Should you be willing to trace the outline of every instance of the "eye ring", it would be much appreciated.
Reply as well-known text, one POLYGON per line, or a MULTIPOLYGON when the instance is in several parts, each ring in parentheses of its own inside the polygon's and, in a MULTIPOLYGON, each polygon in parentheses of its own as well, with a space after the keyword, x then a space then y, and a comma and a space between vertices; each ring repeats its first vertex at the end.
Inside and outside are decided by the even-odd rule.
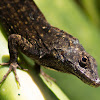
POLYGON ((87 57, 85 56, 81 58, 81 61, 84 63, 86 63, 87 59, 87 57))
POLYGON ((86 67, 88 58, 89 57, 85 56, 81 58, 79 62, 79 65, 84 68, 87 68, 87 65, 86 67))

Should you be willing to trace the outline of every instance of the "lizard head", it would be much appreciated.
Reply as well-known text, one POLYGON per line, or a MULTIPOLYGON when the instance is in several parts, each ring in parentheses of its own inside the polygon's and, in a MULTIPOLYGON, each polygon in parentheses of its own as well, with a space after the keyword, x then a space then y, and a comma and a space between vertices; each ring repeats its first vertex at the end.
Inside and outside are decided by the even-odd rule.
POLYGON ((85 83, 91 86, 97 87, 100 86, 100 81, 97 71, 97 65, 95 59, 89 54, 85 51, 83 47, 79 42, 77 39, 72 39, 74 40, 70 42, 73 42, 71 46, 67 47, 69 48, 63 51, 65 52, 64 55, 65 55, 64 58, 65 58, 64 61, 65 63, 69 62, 70 66, 68 67, 71 67, 67 70, 69 70, 68 72, 76 76, 80 79, 85 83))
POLYGON ((79 58, 77 60, 73 60, 75 61, 74 64, 74 74, 72 71, 72 73, 82 80, 84 82, 91 86, 97 87, 100 86, 100 81, 97 71, 97 65, 95 59, 90 55, 86 52, 84 51, 80 52, 83 54, 79 55, 79 58))

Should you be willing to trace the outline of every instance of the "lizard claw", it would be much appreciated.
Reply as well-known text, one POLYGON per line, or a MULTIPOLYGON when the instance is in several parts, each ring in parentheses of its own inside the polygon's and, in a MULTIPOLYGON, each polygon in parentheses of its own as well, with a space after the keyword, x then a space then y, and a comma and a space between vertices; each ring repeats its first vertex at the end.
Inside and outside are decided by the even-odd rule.
POLYGON ((21 68, 18 64, 18 68, 24 70, 24 71, 28 71, 28 69, 24 69, 22 66, 21 68))
POLYGON ((11 64, 9 63, 1 63, 0 65, 2 66, 11 64))
POLYGON ((42 75, 42 77, 43 75, 47 82, 49 81, 48 78, 55 82, 56 82, 56 79, 53 78, 48 75, 44 72, 43 73, 42 69, 40 69, 40 72, 42 75))
MULTIPOLYGON (((15 62, 10 64, 8 72, 4 75, 2 81, 1 79, 0 84, 4 81, 12 70, 14 71, 16 81, 17 81, 20 86, 20 84, 19 79, 17 75, 16 69, 19 68, 21 69, 21 67, 15 62)), ((1 65, 9 65, 9 63, 2 63, 4 64, 0 64, 1 65)))

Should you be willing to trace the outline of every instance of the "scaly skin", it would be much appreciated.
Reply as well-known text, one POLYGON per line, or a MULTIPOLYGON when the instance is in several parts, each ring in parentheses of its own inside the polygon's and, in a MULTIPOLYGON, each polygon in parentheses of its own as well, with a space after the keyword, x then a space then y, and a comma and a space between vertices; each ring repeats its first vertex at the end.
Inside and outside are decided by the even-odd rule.
POLYGON ((91 55, 87 53, 83 47, 76 38, 65 32, 57 28, 50 25, 47 21, 44 16, 38 8, 34 2, 35 1, 29 0, 0 0, 0 19, 1 21, 8 33, 9 38, 8 39, 8 44, 10 56, 10 65, 8 73, 4 76, 1 82, 1 83, 5 80, 7 76, 11 71, 12 70, 14 70, 16 79, 19 82, 16 72, 16 68, 19 67, 19 68, 21 67, 17 64, 18 50, 19 49, 25 54, 29 57, 33 59, 37 64, 45 66, 47 68, 53 69, 58 71, 66 73, 70 73, 76 76, 82 80, 84 82, 91 86, 97 87, 100 86, 100 80, 98 76, 97 69, 97 65, 95 60, 91 55))

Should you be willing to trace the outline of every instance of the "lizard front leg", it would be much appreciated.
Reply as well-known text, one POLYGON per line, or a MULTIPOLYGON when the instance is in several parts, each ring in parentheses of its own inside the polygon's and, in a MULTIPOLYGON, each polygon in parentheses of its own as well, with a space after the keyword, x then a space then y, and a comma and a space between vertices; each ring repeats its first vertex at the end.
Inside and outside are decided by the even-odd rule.
MULTIPOLYGON (((34 45, 33 45, 26 39, 20 35, 15 34, 11 34, 13 35, 10 35, 8 39, 8 43, 9 51, 10 55, 9 68, 8 72, 4 75, 2 80, 0 82, 1 83, 5 80, 9 73, 13 70, 15 75, 16 80, 20 85, 19 81, 16 71, 17 68, 21 68, 20 69, 22 68, 18 65, 17 61, 18 53, 18 49, 19 49, 24 53, 27 55, 33 55, 34 51, 34 45)), ((3 64, 6 65, 6 63, 3 64)), ((3 65, 2 63, 1 65, 3 65)))

